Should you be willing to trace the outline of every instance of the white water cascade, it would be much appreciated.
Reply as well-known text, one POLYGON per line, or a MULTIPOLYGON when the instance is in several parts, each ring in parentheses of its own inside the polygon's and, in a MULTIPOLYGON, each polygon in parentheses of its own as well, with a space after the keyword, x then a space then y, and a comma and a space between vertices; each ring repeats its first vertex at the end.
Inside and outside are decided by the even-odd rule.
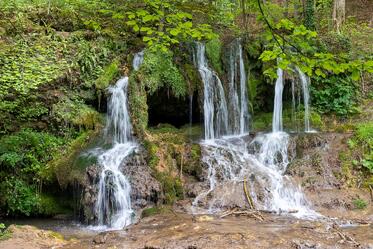
POLYGON ((283 71, 280 67, 277 70, 277 79, 275 85, 275 92, 274 107, 272 123, 272 131, 274 132, 278 132, 283 130, 282 115, 282 105, 283 89, 284 85, 283 78, 283 71))
POLYGON ((144 58, 144 50, 143 50, 139 52, 134 55, 133 64, 133 68, 136 72, 138 70, 143 62, 144 58))
POLYGON ((230 118, 231 122, 230 127, 230 132, 233 134, 246 134, 249 130, 249 126, 250 116, 248 108, 249 104, 248 100, 247 87, 246 72, 243 57, 242 45, 239 39, 238 39, 233 42, 230 48, 229 65, 229 73, 230 77, 229 82, 229 96, 230 118))
POLYGON ((105 137, 110 138, 113 145, 111 149, 105 151, 98 156, 98 163, 102 168, 99 183, 99 190, 95 208, 96 214, 98 218, 98 225, 105 228, 109 227, 113 229, 121 229, 125 226, 131 224, 133 216, 133 211, 131 207, 131 201, 130 196, 131 188, 127 178, 120 170, 120 166, 125 159, 135 151, 137 145, 132 136, 132 129, 127 104, 127 95, 128 77, 124 77, 117 81, 116 85, 109 88, 109 92, 111 95, 108 105, 107 123, 105 129, 105 137))
POLYGON ((309 103, 310 99, 309 88, 309 84, 310 80, 308 76, 307 76, 297 67, 296 66, 296 70, 298 73, 302 87, 303 96, 304 114, 304 128, 305 132, 310 132, 312 131, 310 127, 310 112, 309 103))
MULTIPOLYGON (((289 148, 289 135, 283 131, 282 116, 283 70, 279 68, 277 71, 278 77, 276 81, 273 120, 273 132, 268 134, 259 134, 251 140, 250 136, 236 136, 224 137, 217 139, 205 140, 201 143, 202 153, 202 162, 208 167, 207 176, 209 186, 207 190, 199 194, 193 202, 192 209, 194 213, 206 212, 211 213, 217 212, 222 208, 230 206, 245 206, 246 202, 242 188, 242 183, 247 182, 256 209, 273 211, 279 213, 290 213, 297 217, 314 217, 319 215, 311 209, 307 200, 299 187, 288 176, 284 175, 290 160, 288 152, 289 148)), ((234 96, 231 91, 229 96, 234 96)))
POLYGON ((218 76, 208 65, 205 55, 205 45, 197 42, 197 49, 196 58, 197 66, 203 82, 204 86, 204 121, 205 139, 213 139, 221 136, 227 134, 228 130, 228 111, 227 104, 223 87, 221 81, 218 76))
POLYGON ((202 160, 204 164, 208 167, 208 180, 209 188, 197 196, 193 202, 192 211, 196 213, 214 213, 220 211, 222 208, 232 206, 245 206, 246 202, 242 188, 243 181, 247 181, 251 196, 255 204, 255 208, 259 210, 266 210, 281 213, 291 213, 297 217, 313 216, 317 214, 309 208, 309 204, 298 186, 293 183, 290 177, 283 175, 289 162, 288 153, 288 134, 281 132, 276 133, 262 134, 251 140, 245 136, 228 137, 220 139, 204 141, 201 145, 203 155, 202 160))

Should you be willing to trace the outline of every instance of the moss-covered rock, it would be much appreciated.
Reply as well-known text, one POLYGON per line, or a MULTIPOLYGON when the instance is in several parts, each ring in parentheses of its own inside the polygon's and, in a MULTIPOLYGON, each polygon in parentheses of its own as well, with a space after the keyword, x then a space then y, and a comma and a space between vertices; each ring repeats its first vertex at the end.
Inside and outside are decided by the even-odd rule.
POLYGON ((202 171, 200 160, 201 152, 198 144, 189 144, 189 133, 188 129, 176 129, 175 127, 168 125, 164 125, 156 129, 150 129, 146 134, 144 141, 144 145, 148 153, 147 161, 153 172, 153 176, 160 182, 165 198, 165 203, 170 204, 184 197, 183 182, 184 174, 199 177, 202 171))

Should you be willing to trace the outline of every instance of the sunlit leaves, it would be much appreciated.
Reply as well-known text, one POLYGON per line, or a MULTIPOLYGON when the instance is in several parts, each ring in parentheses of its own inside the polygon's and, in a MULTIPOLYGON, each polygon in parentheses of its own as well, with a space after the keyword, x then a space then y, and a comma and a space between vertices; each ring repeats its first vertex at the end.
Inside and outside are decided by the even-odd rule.
POLYGON ((284 69, 291 69, 296 65, 304 72, 310 76, 315 75, 321 77, 326 77, 331 74, 340 74, 345 73, 351 76, 352 80, 356 81, 360 79, 361 71, 373 72, 373 64, 371 61, 355 60, 351 60, 347 57, 343 55, 337 55, 321 50, 317 42, 318 34, 314 31, 308 30, 305 26, 301 25, 297 26, 288 19, 283 19, 275 25, 275 29, 274 33, 269 32, 264 36, 268 42, 266 49, 261 54, 260 59, 268 65, 263 73, 272 79, 277 77, 275 72, 277 67, 284 69))
POLYGON ((144 41, 150 49, 154 51, 159 50, 166 51, 174 44, 180 43, 181 41, 192 40, 212 39, 214 35, 210 25, 204 24, 196 26, 193 23, 193 16, 189 13, 180 10, 168 0, 161 1, 157 0, 153 1, 145 0, 145 7, 126 12, 127 21, 125 22, 133 31, 142 35, 144 41))

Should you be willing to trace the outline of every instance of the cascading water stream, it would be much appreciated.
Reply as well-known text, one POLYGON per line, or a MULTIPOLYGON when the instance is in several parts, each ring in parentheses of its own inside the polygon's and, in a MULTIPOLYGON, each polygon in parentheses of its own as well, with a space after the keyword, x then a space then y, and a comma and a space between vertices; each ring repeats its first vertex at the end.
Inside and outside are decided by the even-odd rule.
MULTIPOLYGON (((193 202, 192 209, 193 212, 200 212, 202 206, 202 212, 214 213, 221 208, 233 205, 237 205, 244 200, 242 189, 242 182, 247 180, 250 187, 250 194, 253 198, 256 208, 266 210, 274 211, 280 213, 285 212, 292 213, 297 217, 313 217, 318 216, 316 212, 309 208, 309 204, 302 192, 299 186, 295 185, 289 177, 284 174, 289 163, 289 135, 283 131, 282 116, 283 72, 283 69, 278 69, 277 72, 278 77, 276 81, 272 133, 266 134, 260 134, 251 140, 249 136, 237 136, 225 137, 217 139, 206 140, 201 143, 202 155, 202 161, 208 168, 207 176, 208 180, 209 188, 197 196, 193 202)), ((230 91, 234 91, 236 88, 231 83, 230 91)), ((228 96, 234 96, 235 94, 230 92, 228 96)))
POLYGON ((275 85, 275 92, 274 107, 272 125, 272 131, 274 132, 278 132, 283 130, 282 115, 282 107, 283 87, 283 71, 280 67, 277 70, 277 79, 275 85))
POLYGON ((230 132, 235 135, 240 134, 246 134, 249 130, 249 126, 250 116, 248 108, 249 104, 248 100, 246 72, 243 57, 243 53, 242 46, 239 39, 236 39, 230 47, 229 66, 230 70, 229 71, 230 79, 228 83, 229 91, 228 97, 229 95, 230 118, 231 122, 230 127, 230 132))
POLYGON ((228 128, 228 112, 227 103, 225 97, 224 89, 222 85, 221 81, 217 75, 213 70, 209 68, 205 55, 205 45, 197 42, 197 49, 196 58, 197 66, 203 82, 204 86, 204 119, 205 139, 213 139, 222 135, 227 134, 228 128))
POLYGON ((98 156, 98 163, 102 168, 98 188, 98 194, 95 209, 98 219, 98 225, 101 227, 109 227, 113 229, 120 229, 132 223, 133 213, 130 196, 131 188, 128 180, 124 174, 120 171, 120 166, 125 159, 135 151, 137 145, 132 136, 132 129, 127 104, 127 95, 128 77, 124 77, 117 81, 116 85, 109 88, 109 92, 111 95, 108 105, 107 123, 105 129, 105 137, 110 138, 113 145, 111 149, 105 151, 98 156))
POLYGON ((144 50, 143 50, 139 52, 134 55, 133 64, 133 68, 136 72, 138 70, 143 62, 144 58, 144 50))
POLYGON ((302 87, 303 94, 304 114, 304 124, 305 132, 311 132, 310 124, 310 120, 309 115, 310 117, 309 104, 310 95, 309 92, 309 77, 304 74, 298 67, 296 67, 296 71, 298 72, 300 80, 302 87))

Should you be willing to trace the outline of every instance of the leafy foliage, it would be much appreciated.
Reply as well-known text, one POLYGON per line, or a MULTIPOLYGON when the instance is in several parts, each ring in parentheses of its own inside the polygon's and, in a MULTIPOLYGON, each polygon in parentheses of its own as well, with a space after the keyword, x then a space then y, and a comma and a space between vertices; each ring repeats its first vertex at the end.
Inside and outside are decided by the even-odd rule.
POLYGON ((332 75, 326 78, 319 77, 315 77, 311 85, 312 103, 313 107, 317 109, 319 113, 335 113, 340 116, 346 116, 352 113, 356 113, 356 104, 358 90, 358 86, 352 81, 350 77, 341 75, 341 76, 332 75))
MULTIPOLYGON (((175 1, 169 0, 144 0, 145 8, 139 8, 135 11, 129 11, 125 14, 127 19, 126 24, 132 28, 134 32, 139 32, 142 36, 144 41, 150 49, 154 51, 159 50, 166 52, 170 46, 185 41, 192 39, 196 40, 209 39, 213 38, 214 35, 210 26, 206 24, 201 24, 196 27, 193 23, 193 16, 189 13, 180 10, 175 3, 175 1)), ((121 19, 126 17, 117 12, 113 17, 121 19)))
POLYGON ((58 147, 63 144, 63 140, 47 133, 39 132, 35 132, 31 130, 24 130, 15 134, 2 137, 0 141, 0 163, 1 169, 0 176, 1 182, 0 187, 2 195, 0 199, 0 205, 1 209, 6 210, 8 214, 29 215, 35 212, 38 213, 39 203, 39 199, 36 188, 40 187, 42 182, 50 178, 48 170, 45 166, 48 161, 51 160, 58 147))
POLYGON ((282 19, 275 27, 275 31, 269 31, 266 36, 268 43, 265 51, 261 54, 260 59, 264 62, 270 62, 273 64, 267 65, 268 69, 263 72, 272 79, 276 78, 275 68, 279 67, 287 71, 296 65, 304 72, 310 76, 316 75, 325 78, 333 74, 349 74, 353 80, 359 80, 361 71, 373 72, 373 61, 360 59, 350 60, 346 54, 336 55, 323 51, 317 42, 317 32, 308 30, 304 25, 296 25, 288 19, 282 19))

